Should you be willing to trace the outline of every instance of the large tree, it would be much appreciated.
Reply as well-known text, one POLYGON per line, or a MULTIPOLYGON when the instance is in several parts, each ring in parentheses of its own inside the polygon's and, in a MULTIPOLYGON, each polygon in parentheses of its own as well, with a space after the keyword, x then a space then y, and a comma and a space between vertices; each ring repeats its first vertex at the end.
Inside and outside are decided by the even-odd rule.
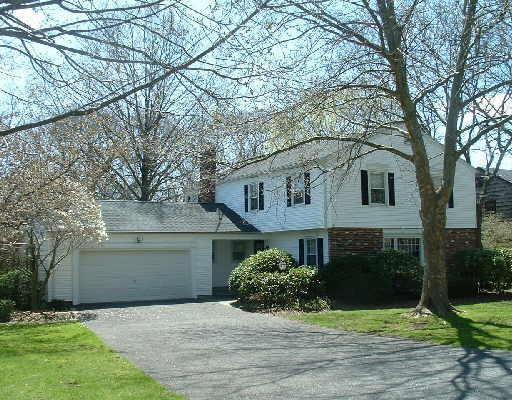
MULTIPOLYGON (((512 14, 509 3, 501 0, 485 1, 474 0, 433 2, 412 0, 396 3, 392 0, 346 1, 275 1, 268 4, 267 25, 301 57, 291 66, 304 68, 302 75, 294 71, 287 84, 310 88, 317 97, 327 92, 326 99, 339 97, 344 91, 363 93, 370 101, 385 100, 378 112, 353 113, 350 117, 352 129, 330 139, 374 146, 371 141, 373 133, 386 128, 407 139, 411 147, 409 155, 381 147, 410 162, 414 169, 421 202, 420 215, 424 231, 426 264, 421 298, 416 309, 417 314, 431 311, 444 315, 452 310, 448 297, 444 243, 447 205, 452 191, 457 161, 485 136, 497 131, 512 121, 512 111, 507 93, 512 82, 512 14), (442 183, 435 183, 425 139, 425 134, 437 139, 443 144, 442 183), (490 104, 500 109, 500 113, 478 112, 475 120, 468 117, 490 104), (291 31, 298 43, 290 46, 291 31), (402 127, 395 124, 396 120, 403 121, 402 127)), ((318 102, 335 114, 338 101, 318 102)))

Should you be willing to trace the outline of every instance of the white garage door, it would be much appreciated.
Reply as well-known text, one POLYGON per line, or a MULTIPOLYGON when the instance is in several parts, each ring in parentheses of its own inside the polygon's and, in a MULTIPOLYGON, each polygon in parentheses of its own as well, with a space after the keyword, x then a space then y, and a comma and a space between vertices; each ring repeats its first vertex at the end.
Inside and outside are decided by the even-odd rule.
POLYGON ((192 297, 191 288, 191 270, 188 252, 181 251, 135 251, 124 250, 120 251, 80 251, 79 282, 79 303, 91 303, 152 300, 188 298, 192 297))

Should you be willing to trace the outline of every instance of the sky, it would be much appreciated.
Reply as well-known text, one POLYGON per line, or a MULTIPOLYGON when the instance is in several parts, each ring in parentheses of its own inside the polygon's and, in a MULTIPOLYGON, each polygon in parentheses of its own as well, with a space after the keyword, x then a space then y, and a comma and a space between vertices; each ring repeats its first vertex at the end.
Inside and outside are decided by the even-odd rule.
MULTIPOLYGON (((33 9, 27 8, 29 9, 20 10, 15 13, 17 17, 27 24, 35 28, 39 28, 44 23, 45 17, 41 12, 37 12, 33 9)), ((474 166, 486 166, 486 156, 485 151, 479 150, 476 147, 472 152, 471 156, 472 158, 472 162, 474 166)), ((501 166, 502 169, 512 169, 512 155, 507 155, 504 159, 501 166)), ((14 79, 19 79, 20 84, 23 85, 23 74, 21 73, 14 79)), ((192 4, 201 4, 204 8, 204 3, 199 0, 193 0, 192 4)))

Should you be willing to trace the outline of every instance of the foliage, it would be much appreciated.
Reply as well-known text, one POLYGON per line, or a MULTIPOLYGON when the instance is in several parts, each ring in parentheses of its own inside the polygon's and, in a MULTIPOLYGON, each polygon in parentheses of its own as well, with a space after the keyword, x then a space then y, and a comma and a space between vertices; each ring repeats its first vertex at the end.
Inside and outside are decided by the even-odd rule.
POLYGON ((503 218, 495 213, 486 213, 482 219, 481 231, 482 235, 482 245, 487 248, 507 247, 512 248, 512 221, 503 218))
POLYGON ((26 309, 30 306, 31 286, 31 272, 25 268, 17 268, 0 275, 0 298, 8 299, 13 301, 18 309, 26 309))
POLYGON ((0 327, 0 364, 3 370, 0 376, 1 398, 13 400, 39 399, 66 400, 70 399, 135 400, 145 399, 150 400, 176 400, 184 398, 169 391, 118 354, 103 344, 97 336, 84 326, 78 323, 53 323, 55 324, 22 325, 18 324, 0 327))
POLYGON ((230 275, 229 284, 230 289, 243 305, 257 309, 299 309, 303 306, 310 309, 317 308, 328 304, 316 299, 320 293, 320 283, 318 271, 315 267, 301 266, 297 267, 293 257, 285 251, 277 249, 268 249, 251 256, 241 262, 239 266, 234 269, 230 275))
POLYGON ((322 272, 322 278, 328 295, 332 298, 343 301, 362 302, 379 302, 396 295, 418 295, 421 290, 423 269, 416 258, 394 250, 390 250, 376 255, 353 255, 337 258, 331 261, 322 272))
POLYGON ((256 272, 283 272, 288 270, 297 266, 297 264, 291 254, 281 249, 274 248, 263 251, 260 251, 244 260, 239 264, 242 266, 248 266, 256 272))
POLYGON ((383 252, 384 266, 385 270, 390 274, 393 285, 394 293, 398 295, 407 295, 418 296, 421 292, 422 282, 424 270, 418 259, 405 253, 394 250, 387 250, 383 252))
POLYGON ((418 318, 410 317, 410 308, 391 308, 334 310, 329 312, 293 315, 291 317, 305 322, 330 328, 369 333, 385 336, 397 336, 432 342, 445 345, 454 345, 469 348, 494 349, 512 350, 512 301, 498 301, 472 304, 456 304, 457 309, 462 311, 460 315, 455 314, 443 319, 433 316, 418 318))
POLYGON ((11 315, 15 308, 15 304, 14 301, 6 299, 0 299, 0 322, 8 322, 10 319, 11 315))
POLYGON ((501 293, 508 289, 512 288, 512 249, 468 249, 457 253, 455 257, 455 261, 448 271, 448 279, 451 296, 469 296, 477 294, 480 291, 489 291, 501 293))

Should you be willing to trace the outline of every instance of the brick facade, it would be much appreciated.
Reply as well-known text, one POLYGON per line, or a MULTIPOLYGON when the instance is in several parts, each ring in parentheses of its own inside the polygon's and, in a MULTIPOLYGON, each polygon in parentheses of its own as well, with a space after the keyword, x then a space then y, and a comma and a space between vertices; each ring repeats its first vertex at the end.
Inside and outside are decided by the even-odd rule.
MULTIPOLYGON (((329 258, 332 259, 343 256, 354 254, 374 254, 383 250, 383 230, 378 228, 345 228, 337 227, 328 229, 329 258)), ((458 228, 456 229, 446 229, 445 242, 445 248, 448 265, 450 264, 454 256, 458 251, 469 248, 481 247, 480 236, 480 230, 476 228, 458 228)))
POLYGON ((458 251, 469 248, 474 248, 481 247, 480 229, 476 228, 459 228, 455 229, 446 229, 445 238, 445 249, 447 264, 450 265, 453 259, 453 257, 458 251))
POLYGON ((354 254, 374 254, 382 251, 383 245, 383 230, 379 228, 343 228, 337 227, 328 229, 329 258, 333 259, 337 257, 354 254))

